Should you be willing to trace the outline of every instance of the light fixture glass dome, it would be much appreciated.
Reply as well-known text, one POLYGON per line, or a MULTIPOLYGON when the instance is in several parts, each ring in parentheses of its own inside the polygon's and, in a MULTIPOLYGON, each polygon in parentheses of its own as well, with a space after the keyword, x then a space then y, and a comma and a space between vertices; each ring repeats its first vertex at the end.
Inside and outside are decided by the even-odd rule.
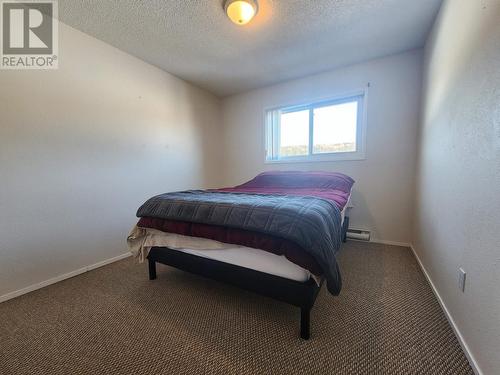
POLYGON ((257 12, 258 8, 256 0, 227 0, 225 4, 225 10, 227 15, 235 24, 242 25, 246 24, 254 17, 257 12))

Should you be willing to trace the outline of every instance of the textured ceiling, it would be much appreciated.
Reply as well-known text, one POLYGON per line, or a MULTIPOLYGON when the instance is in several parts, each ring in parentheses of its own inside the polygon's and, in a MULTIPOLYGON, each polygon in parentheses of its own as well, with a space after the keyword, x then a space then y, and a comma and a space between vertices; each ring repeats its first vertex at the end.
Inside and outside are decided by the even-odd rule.
POLYGON ((61 21, 214 93, 220 97, 366 60, 422 46, 439 8, 442 0, 259 0, 259 12, 253 21, 245 26, 238 26, 231 23, 224 13, 221 0, 59 0, 59 14, 61 21))

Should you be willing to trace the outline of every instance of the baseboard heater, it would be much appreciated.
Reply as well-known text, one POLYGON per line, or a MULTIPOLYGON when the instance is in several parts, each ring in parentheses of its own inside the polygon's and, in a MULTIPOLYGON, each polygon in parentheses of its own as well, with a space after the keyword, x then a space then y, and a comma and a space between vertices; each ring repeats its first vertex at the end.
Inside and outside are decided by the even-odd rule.
POLYGON ((348 229, 347 232, 347 238, 352 239, 365 241, 369 241, 370 239, 370 231, 364 230, 352 229, 348 229))

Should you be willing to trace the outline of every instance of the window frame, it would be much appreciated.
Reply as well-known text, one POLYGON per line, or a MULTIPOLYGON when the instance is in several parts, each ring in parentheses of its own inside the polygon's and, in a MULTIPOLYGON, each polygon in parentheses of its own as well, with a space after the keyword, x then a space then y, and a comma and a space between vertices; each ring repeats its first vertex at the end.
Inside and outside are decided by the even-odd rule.
POLYGON ((332 97, 309 100, 301 103, 285 104, 264 108, 264 160, 265 164, 335 161, 366 160, 366 154, 367 101, 368 96, 367 88, 332 97), (356 151, 324 153, 313 153, 314 126, 313 125, 313 110, 317 108, 347 103, 358 101, 358 108, 356 130, 356 151), (280 128, 278 120, 272 120, 271 116, 278 114, 294 112, 302 110, 309 110, 309 130, 308 149, 309 153, 306 155, 294 156, 274 157, 272 150, 279 150, 280 128), (267 152, 271 149, 271 155, 267 152))

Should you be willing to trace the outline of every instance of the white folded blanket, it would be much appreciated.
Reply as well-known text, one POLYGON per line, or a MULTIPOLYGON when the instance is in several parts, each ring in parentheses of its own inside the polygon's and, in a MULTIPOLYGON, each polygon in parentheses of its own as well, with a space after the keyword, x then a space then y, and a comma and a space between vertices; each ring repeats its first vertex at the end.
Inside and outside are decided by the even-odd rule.
POLYGON ((224 243, 210 239, 188 236, 160 231, 155 229, 138 227, 136 224, 130 232, 127 238, 127 243, 129 250, 141 263, 145 261, 152 247, 167 247, 176 250, 190 249, 197 250, 218 250, 242 247, 237 245, 224 243))

